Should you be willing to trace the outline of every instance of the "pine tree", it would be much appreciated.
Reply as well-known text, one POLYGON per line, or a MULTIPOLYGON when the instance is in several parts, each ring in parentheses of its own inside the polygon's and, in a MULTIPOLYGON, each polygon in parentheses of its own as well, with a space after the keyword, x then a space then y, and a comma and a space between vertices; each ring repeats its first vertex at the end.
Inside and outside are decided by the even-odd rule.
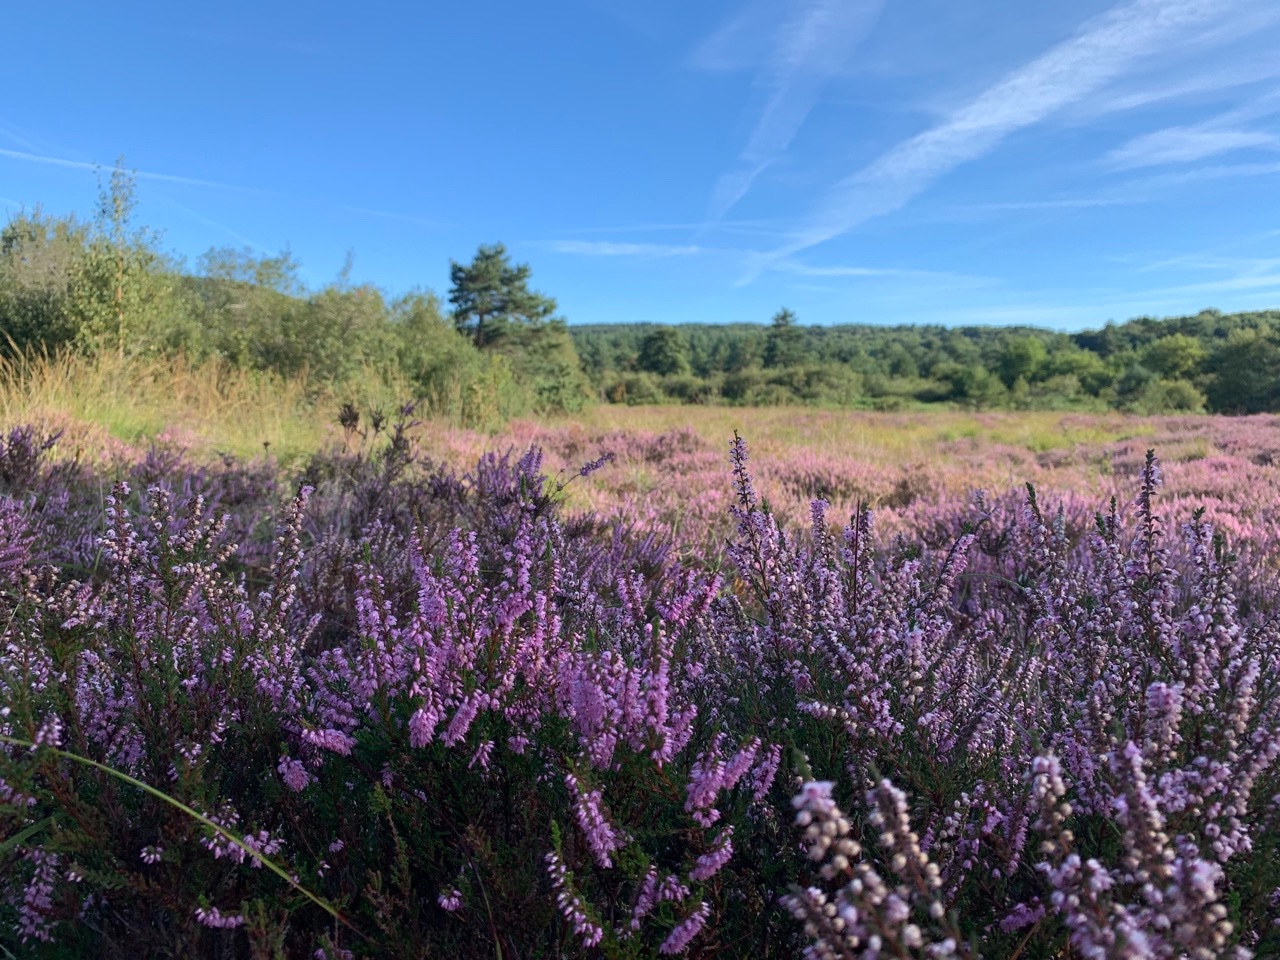
POLYGON ((527 264, 512 265, 504 245, 499 243, 489 246, 481 245, 469 266, 451 260, 451 289, 448 300, 453 306, 453 317, 457 328, 471 335, 477 347, 486 347, 505 335, 511 325, 536 326, 549 319, 557 309, 556 301, 528 288, 531 271, 527 264))
POLYGON ((688 373, 690 368, 689 357, 689 346, 683 335, 673 327, 658 327, 646 334, 640 343, 637 361, 638 368, 663 376, 688 373))
POLYGON ((773 316, 767 337, 764 358, 764 365, 769 368, 789 367, 799 365, 803 360, 803 334, 796 324, 797 317, 793 311, 784 307, 773 316))

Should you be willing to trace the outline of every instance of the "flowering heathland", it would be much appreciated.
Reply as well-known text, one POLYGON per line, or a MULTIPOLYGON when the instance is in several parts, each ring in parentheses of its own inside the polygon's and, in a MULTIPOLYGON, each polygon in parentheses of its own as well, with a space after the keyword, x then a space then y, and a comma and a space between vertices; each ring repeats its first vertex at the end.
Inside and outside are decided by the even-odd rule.
MULTIPOLYGON (((368 442, 317 457, 292 481, 265 463, 196 467, 171 450, 116 468, 114 477, 57 456, 56 438, 17 428, 0 443, 0 921, 0 948, 21 956, 288 957, 478 956, 1151 957, 1265 956, 1280 950, 1280 623, 1266 564, 1243 565, 1201 511, 1166 519, 1157 461, 1148 455, 1130 494, 1088 519, 1078 499, 1052 510, 1031 487, 1020 497, 948 501, 881 538, 865 504, 841 530, 818 499, 801 529, 759 498, 743 442, 735 440, 725 474, 731 535, 722 548, 693 551, 631 514, 567 512, 564 491, 615 468, 600 456, 566 480, 546 476, 540 452, 484 457, 466 474, 416 458, 406 413, 398 425, 376 424, 368 442)), ((1249 557, 1275 558, 1276 540, 1252 537, 1249 557)), ((692 455, 678 436, 666 456, 692 455)))

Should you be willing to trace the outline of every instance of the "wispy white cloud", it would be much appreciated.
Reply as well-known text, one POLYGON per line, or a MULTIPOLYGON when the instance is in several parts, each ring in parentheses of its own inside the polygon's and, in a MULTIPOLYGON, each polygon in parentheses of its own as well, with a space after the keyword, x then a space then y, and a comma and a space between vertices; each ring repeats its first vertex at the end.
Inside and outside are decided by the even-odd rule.
POLYGON ((1242 125, 1280 112, 1280 89, 1269 89, 1230 110, 1197 124, 1169 127, 1135 137, 1109 154, 1105 161, 1117 169, 1191 162, 1242 149, 1280 147, 1280 137, 1266 131, 1246 128, 1242 125))
MULTIPOLYGON (((18 160, 71 169, 91 171, 109 170, 112 166, 103 164, 0 148, 0 156, 18 160)), ((183 176, 138 170, 130 170, 138 179, 186 185, 259 192, 253 188, 242 187, 224 183, 183 176)))
POLYGON ((897 210, 956 166, 985 155, 1011 134, 1042 121, 1120 77, 1143 59, 1159 52, 1169 57, 1182 41, 1233 12, 1244 0, 1131 0, 1087 22, 1075 36, 1011 72, 935 126, 903 142, 832 188, 792 242, 756 262, 745 283, 781 259, 840 235, 873 218, 897 210))
POLYGON ((793 259, 786 259, 775 264, 774 269, 783 273, 806 277, 851 278, 889 278, 942 281, 947 283, 986 284, 993 282, 991 278, 945 271, 935 271, 909 268, 881 267, 858 265, 816 265, 804 263, 793 259))
POLYGON ((1189 183, 1250 177, 1275 177, 1280 174, 1280 161, 1269 163, 1213 164, 1190 169, 1130 178, 1087 195, 1071 197, 1049 197, 1038 200, 998 200, 979 202, 975 204, 952 204, 922 216, 923 223, 949 223, 1025 212, 1105 209, 1109 207, 1155 204, 1180 191, 1189 183))
POLYGON ((1197 67, 1179 63, 1177 76, 1160 78, 1122 89, 1114 89, 1091 98, 1082 107, 1089 116, 1134 110, 1156 104, 1196 97, 1202 97, 1257 84, 1280 76, 1280 59, 1271 56, 1223 66, 1215 62, 1209 67, 1197 67))
POLYGON ((1280 257, 1233 257, 1207 253, 1196 253, 1179 255, 1145 263, 1135 268, 1137 272, 1162 272, 1172 270, 1226 271, 1240 277, 1254 276, 1280 270, 1280 257))
POLYGON ((1121 206, 1147 202, 1148 197, 1130 194, 1071 197, 1033 200, 999 201, 955 205, 945 210, 942 219, 954 219, 1010 212, 1086 209, 1121 206))
POLYGON ((1165 190, 1195 182, 1248 177, 1259 177, 1280 175, 1280 162, 1251 162, 1243 163, 1209 165, 1192 169, 1161 174, 1134 181, 1125 188, 1135 195, 1140 195, 1145 199, 1155 199, 1165 190))
MULTIPOLYGON (((696 234, 705 227, 705 223, 685 220, 662 223, 604 224, 591 227, 577 227, 562 229, 561 233, 591 236, 610 236, 614 234, 630 237, 669 233, 678 234, 696 234)), ((782 243, 796 235, 778 220, 722 220, 716 227, 716 233, 728 236, 752 238, 757 242, 782 243)))
MULTIPOLYGON (((707 225, 717 224, 747 193, 758 176, 785 153, 819 99, 829 79, 844 67, 851 52, 873 27, 884 4, 884 0, 793 0, 787 18, 775 31, 772 46, 757 74, 760 83, 769 92, 748 141, 733 168, 721 176, 715 187, 708 209, 707 225)), ((760 5, 754 5, 710 39, 695 57, 695 62, 718 64, 726 62, 730 51, 759 27, 760 5)))
POLYGON ((158 194, 159 198, 165 203, 177 209, 190 218, 207 226, 213 227, 242 245, 261 252, 265 249, 262 246, 224 223, 211 218, 165 194, 158 194))
POLYGON ((7 124, 0 124, 0 135, 15 143, 25 150, 36 152, 40 149, 37 144, 27 137, 22 134, 19 130, 7 124))
MULTIPOLYGON (((582 234, 641 234, 664 233, 686 233, 699 230, 705 225, 700 222, 663 222, 605 225, 573 228, 564 232, 582 234)), ((723 221, 717 225, 717 231, 721 233, 766 237, 777 240, 789 238, 792 234, 776 220, 737 220, 733 221, 723 221)))
POLYGON ((1107 158, 1108 165, 1119 169, 1191 162, 1242 149, 1280 147, 1280 137, 1263 131, 1236 129, 1217 129, 1202 125, 1187 127, 1171 127, 1136 137, 1111 152, 1107 158))
POLYGON ((695 49, 689 59, 689 65, 695 69, 710 72, 734 72, 755 67, 767 57, 771 46, 770 33, 777 24, 777 3, 772 0, 752 0, 735 15, 724 23, 695 49))
POLYGON ((1253 292, 1280 290, 1280 271, 1269 273, 1252 273, 1215 280, 1164 287, 1150 292, 1152 297, 1167 294, 1212 293, 1253 292))
POLYGON ((696 245, 673 245, 649 243, 637 243, 602 241, 558 240, 550 242, 549 246, 556 252, 577 255, 603 257, 646 257, 657 258, 695 256, 710 252, 707 248, 696 245))

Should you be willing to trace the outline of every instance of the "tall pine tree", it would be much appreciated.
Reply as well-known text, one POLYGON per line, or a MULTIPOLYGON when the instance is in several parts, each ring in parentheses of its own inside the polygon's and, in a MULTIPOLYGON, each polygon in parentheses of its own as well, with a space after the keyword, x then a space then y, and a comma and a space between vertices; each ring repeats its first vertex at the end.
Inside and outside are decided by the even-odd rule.
POLYGON ((764 357, 764 365, 768 368, 776 368, 800 365, 804 359, 804 335, 796 324, 797 318, 795 313, 784 306, 773 316, 767 336, 764 357))
POLYGON ((453 319, 458 328, 472 337, 476 346, 482 348, 501 338, 512 325, 537 326, 550 318, 556 310, 556 301, 527 288, 531 272, 528 264, 512 265, 504 244, 481 245, 473 261, 467 266, 451 260, 451 288, 448 300, 453 307, 453 319))

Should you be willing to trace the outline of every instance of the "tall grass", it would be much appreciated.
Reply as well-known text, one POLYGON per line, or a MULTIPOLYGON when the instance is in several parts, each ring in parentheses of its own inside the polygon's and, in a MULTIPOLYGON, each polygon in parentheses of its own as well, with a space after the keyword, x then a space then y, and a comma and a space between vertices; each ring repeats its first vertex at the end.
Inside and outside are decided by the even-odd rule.
POLYGON ((38 424, 63 428, 93 446, 108 438, 129 443, 169 436, 198 453, 224 453, 246 458, 267 452, 286 462, 314 451, 336 435, 335 412, 342 402, 352 402, 365 409, 398 407, 411 395, 407 386, 373 368, 340 387, 311 380, 306 374, 290 377, 239 368, 217 358, 197 363, 184 357, 138 358, 107 351, 93 356, 63 352, 55 354, 36 353, 0 358, 0 422, 38 424))
POLYGON ((754 448, 762 452, 801 448, 812 453, 829 453, 876 462, 928 459, 940 444, 967 439, 1016 447, 1038 453, 1150 435, 1158 419, 1119 413, 1085 413, 1038 411, 1007 411, 980 413, 939 409, 919 412, 888 412, 825 410, 777 407, 752 408, 600 405, 571 419, 587 429, 666 431, 686 428, 717 444, 736 430, 751 433, 754 448))

